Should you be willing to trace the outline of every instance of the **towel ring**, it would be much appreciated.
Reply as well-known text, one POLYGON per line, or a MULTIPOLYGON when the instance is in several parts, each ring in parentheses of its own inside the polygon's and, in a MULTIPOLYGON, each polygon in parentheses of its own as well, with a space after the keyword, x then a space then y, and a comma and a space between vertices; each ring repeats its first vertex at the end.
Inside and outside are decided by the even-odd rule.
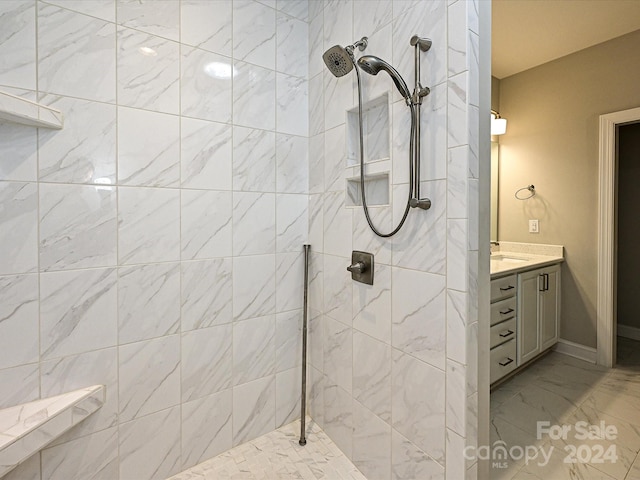
POLYGON ((536 195, 535 189, 534 185, 528 185, 528 186, 518 189, 515 193, 515 198, 519 200, 524 200, 529 199, 536 195), (519 196, 520 191, 521 192, 525 190, 526 190, 530 192, 528 196, 519 196))

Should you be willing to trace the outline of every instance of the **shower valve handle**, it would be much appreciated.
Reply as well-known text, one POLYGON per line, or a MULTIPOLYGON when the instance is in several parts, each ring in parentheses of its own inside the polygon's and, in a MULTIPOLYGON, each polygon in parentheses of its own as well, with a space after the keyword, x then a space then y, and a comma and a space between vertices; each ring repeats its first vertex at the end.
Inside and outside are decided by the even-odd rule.
POLYGON ((366 266, 364 262, 357 262, 347 267, 347 271, 354 273, 362 273, 366 270, 366 266))

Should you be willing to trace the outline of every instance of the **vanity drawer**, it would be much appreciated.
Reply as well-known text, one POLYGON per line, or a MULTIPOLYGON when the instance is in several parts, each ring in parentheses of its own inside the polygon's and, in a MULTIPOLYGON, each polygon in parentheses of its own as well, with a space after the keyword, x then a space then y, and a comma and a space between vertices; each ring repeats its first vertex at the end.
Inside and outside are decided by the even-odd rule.
POLYGON ((491 303, 490 324, 492 326, 503 321, 505 321, 516 317, 517 300, 515 296, 492 304, 491 303))
POLYGON ((491 301, 492 303, 498 300, 516 295, 517 282, 517 278, 516 274, 492 280, 491 283, 491 301))
POLYGON ((490 352, 490 383, 493 383, 512 371, 517 367, 516 356, 516 341, 514 339, 494 348, 490 352))
POLYGON ((516 336, 516 318, 511 318, 513 319, 492 326, 490 330, 490 344, 491 348, 495 347, 495 346, 515 338, 516 336))

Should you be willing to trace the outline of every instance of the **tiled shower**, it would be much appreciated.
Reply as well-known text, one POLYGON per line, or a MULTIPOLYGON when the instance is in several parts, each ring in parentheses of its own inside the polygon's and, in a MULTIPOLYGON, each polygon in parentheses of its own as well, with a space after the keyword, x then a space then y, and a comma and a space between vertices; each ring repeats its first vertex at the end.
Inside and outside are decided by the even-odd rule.
MULTIPOLYGON (((0 409, 94 384, 107 385, 106 403, 99 411, 5 477, 9 479, 162 479, 294 420, 299 414, 303 263, 302 243, 311 243, 309 358, 309 414, 368 478, 475 478, 477 464, 463 459, 463 447, 475 444, 477 432, 478 137, 479 123, 478 15, 476 1, 360 0, 5 0, 0 3, 0 90, 62 110, 66 123, 61 131, 0 123, 0 409), (389 60, 412 85, 413 52, 408 39, 416 33, 433 39, 433 48, 422 56, 422 83, 432 88, 422 107, 422 191, 434 204, 429 211, 411 211, 404 229, 392 239, 379 239, 369 230, 360 207, 346 206, 346 181, 356 173, 347 156, 347 112, 357 104, 354 75, 333 78, 320 59, 326 48, 369 36, 368 52, 389 60), (375 285, 353 284, 347 271, 352 249, 375 253, 375 285)), ((365 102, 388 98, 388 156, 369 165, 374 171, 388 173, 391 205, 371 208, 374 220, 385 230, 397 222, 408 185, 408 111, 388 77, 364 75, 365 102)))

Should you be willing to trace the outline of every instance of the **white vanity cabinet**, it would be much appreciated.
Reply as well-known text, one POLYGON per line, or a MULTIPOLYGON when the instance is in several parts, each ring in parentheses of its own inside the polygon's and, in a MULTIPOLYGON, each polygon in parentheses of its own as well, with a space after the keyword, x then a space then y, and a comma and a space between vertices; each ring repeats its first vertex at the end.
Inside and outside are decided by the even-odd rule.
POLYGON ((517 359, 517 344, 516 339, 517 323, 516 319, 517 299, 517 275, 510 275, 500 278, 496 278, 491 281, 490 354, 490 384, 495 382, 512 371, 518 366, 517 359))
POLYGON ((518 274, 517 319, 517 349, 518 365, 522 365, 558 342, 560 310, 560 266, 557 264, 546 267, 524 272, 518 274))

